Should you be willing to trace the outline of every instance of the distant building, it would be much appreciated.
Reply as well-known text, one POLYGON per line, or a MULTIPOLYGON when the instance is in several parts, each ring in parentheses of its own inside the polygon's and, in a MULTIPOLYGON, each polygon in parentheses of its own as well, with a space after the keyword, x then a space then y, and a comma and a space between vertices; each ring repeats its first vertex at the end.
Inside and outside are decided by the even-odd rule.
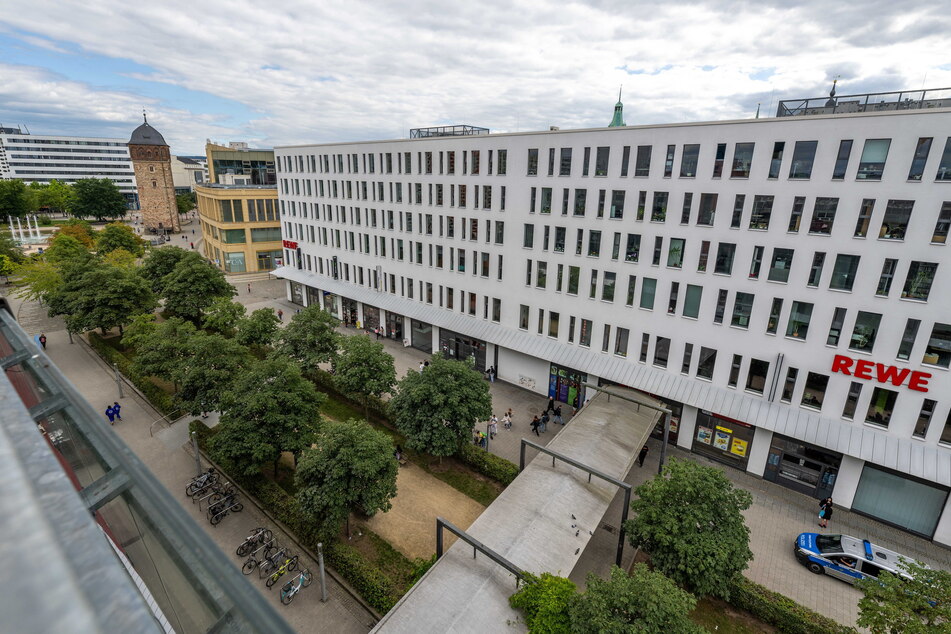
POLYGON ((180 231, 180 222, 175 197, 171 159, 169 147, 160 133, 148 123, 144 115, 144 122, 134 130, 128 144, 128 151, 131 158, 137 182, 139 186, 139 203, 145 227, 150 230, 163 231, 167 230, 180 231))
POLYGON ((189 193, 193 191, 196 184, 204 183, 206 171, 204 166, 196 160, 190 157, 178 156, 172 156, 171 161, 173 183, 176 195, 189 193))

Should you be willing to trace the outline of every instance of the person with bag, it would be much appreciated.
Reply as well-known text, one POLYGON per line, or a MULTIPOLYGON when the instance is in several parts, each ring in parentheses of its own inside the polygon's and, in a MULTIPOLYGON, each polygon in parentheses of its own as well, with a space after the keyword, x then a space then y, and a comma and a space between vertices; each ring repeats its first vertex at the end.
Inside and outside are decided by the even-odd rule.
POLYGON ((832 498, 828 497, 820 502, 819 521, 819 526, 826 529, 828 526, 828 520, 831 519, 833 512, 833 507, 832 498))

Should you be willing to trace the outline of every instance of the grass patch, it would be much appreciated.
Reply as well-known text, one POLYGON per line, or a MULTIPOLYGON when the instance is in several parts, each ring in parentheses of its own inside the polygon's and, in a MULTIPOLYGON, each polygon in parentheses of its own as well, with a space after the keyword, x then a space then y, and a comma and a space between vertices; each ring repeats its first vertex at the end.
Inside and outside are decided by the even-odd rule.
POLYGON ((429 474, 451 486, 484 506, 491 504, 502 491, 502 487, 477 474, 473 474, 453 460, 444 458, 443 469, 433 470, 426 460, 414 461, 429 474))
POLYGON ((728 632, 732 634, 747 634, 776 633, 776 628, 763 622, 746 612, 739 610, 720 600, 707 597, 697 601, 696 607, 690 615, 691 620, 711 632, 719 631, 728 632))
MULTIPOLYGON (((322 413, 329 418, 341 422, 351 419, 351 418, 361 420, 365 418, 363 411, 337 398, 333 395, 328 394, 328 398, 322 408, 322 413)), ((379 425, 374 425, 379 428, 379 425)))

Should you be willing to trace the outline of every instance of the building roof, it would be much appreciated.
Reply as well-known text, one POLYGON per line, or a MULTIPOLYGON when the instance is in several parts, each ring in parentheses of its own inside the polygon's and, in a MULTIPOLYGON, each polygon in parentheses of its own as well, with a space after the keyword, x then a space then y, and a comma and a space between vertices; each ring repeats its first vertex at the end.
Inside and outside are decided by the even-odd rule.
POLYGON ((191 158, 180 156, 175 156, 174 158, 181 163, 191 166, 195 166, 200 167, 200 164, 195 160, 191 158))
POLYGON ((168 146, 161 134, 147 122, 143 113, 144 122, 134 130, 129 141, 129 145, 149 145, 168 146))

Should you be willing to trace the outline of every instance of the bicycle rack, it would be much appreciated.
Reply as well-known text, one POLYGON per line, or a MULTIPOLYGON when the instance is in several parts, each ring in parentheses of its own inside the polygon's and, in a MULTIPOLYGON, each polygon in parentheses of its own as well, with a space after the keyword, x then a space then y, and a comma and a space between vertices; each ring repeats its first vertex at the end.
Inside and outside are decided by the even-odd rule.
POLYGON ((260 550, 265 548, 268 546, 273 544, 274 548, 278 547, 277 541, 277 537, 272 537, 272 539, 264 544, 260 544, 256 549, 252 550, 249 554, 249 558, 257 554, 260 550))
POLYGON ((209 520, 219 517, 223 518, 225 516, 236 506, 237 506, 241 503, 236 500, 232 505, 225 509, 219 512, 212 516, 209 520))

